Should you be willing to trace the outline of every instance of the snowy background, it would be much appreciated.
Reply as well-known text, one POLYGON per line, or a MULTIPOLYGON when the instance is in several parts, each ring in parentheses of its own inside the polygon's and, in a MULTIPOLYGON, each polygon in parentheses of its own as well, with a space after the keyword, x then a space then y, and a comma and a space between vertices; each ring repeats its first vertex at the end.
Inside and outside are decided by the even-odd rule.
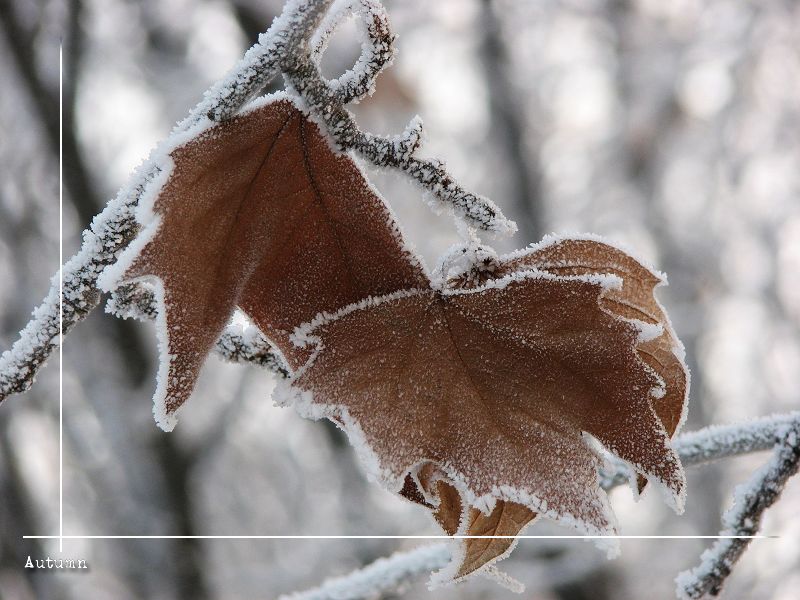
MULTIPOLYGON (((400 52, 394 67, 379 77, 376 95, 355 108, 361 126, 379 133, 397 132, 415 113, 423 117, 429 137, 424 153, 442 158, 466 188, 491 196, 521 227, 516 238, 496 244, 503 251, 535 241, 545 232, 592 231, 627 244, 669 275, 670 286, 659 293, 687 350, 693 378, 688 429, 799 408, 800 404, 800 6, 779 0, 748 4, 732 0, 569 0, 561 1, 397 0, 387 3, 400 52)), ((150 399, 155 382, 155 338, 151 325, 119 321, 97 311, 67 339, 64 350, 64 533, 69 534, 148 535, 437 534, 425 512, 366 482, 344 437, 333 426, 302 420, 290 410, 272 407, 270 374, 211 358, 175 433, 165 435, 152 422, 150 399)), ((9 348, 58 269, 58 43, 65 42, 65 257, 79 248, 81 230, 148 152, 197 101, 202 91, 229 69, 282 7, 274 0, 0 0, 0 349, 9 348)), ((77 575, 33 574, 22 569, 27 555, 56 554, 58 543, 22 541, 21 535, 58 533, 58 361, 54 358, 30 393, 7 400, 0 409, 0 598, 125 598, 249 599, 302 590, 413 544, 395 540, 266 541, 262 540, 66 540, 65 556, 88 559, 91 571, 77 575)), ((626 540, 615 562, 584 541, 523 540, 503 568, 528 585, 525 597, 546 600, 672 598, 677 571, 693 566, 709 540, 626 540)), ((678 518, 651 492, 636 504, 627 488, 610 493, 624 535, 715 535, 733 488, 765 460, 764 453, 690 469, 687 514, 678 518)), ((795 480, 766 518, 763 533, 781 536, 753 543, 728 583, 726 598, 791 600, 800 588, 800 480, 795 480)), ((432 216, 415 187, 397 175, 373 174, 429 266, 457 237, 451 219, 432 216)), ((422 577, 403 598, 515 598, 494 584, 477 579, 457 588, 428 592, 422 577)), ((323 62, 330 76, 348 67, 357 54, 350 27, 341 29, 323 62)), ((542 523, 528 534, 571 533, 542 523)))

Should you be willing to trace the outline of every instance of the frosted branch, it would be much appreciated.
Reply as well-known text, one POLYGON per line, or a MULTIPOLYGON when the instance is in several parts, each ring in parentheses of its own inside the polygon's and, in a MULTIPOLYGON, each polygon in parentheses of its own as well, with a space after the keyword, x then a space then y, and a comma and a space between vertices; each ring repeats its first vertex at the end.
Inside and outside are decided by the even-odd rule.
POLYGON ((284 73, 288 81, 310 108, 312 115, 323 121, 328 132, 341 149, 354 151, 367 161, 378 167, 389 167, 407 174, 442 204, 481 229, 507 235, 516 232, 516 225, 505 218, 499 208, 489 199, 469 192, 462 188, 446 170, 441 161, 415 157, 421 136, 421 121, 416 117, 401 136, 382 136, 361 132, 350 112, 340 103, 336 92, 330 87, 321 74, 316 63, 307 56, 298 55, 290 58, 287 62, 284 73))
POLYGON ((316 588, 302 592, 281 596, 278 600, 357 600, 380 597, 384 593, 397 590, 423 573, 429 573, 446 565, 450 559, 450 551, 445 543, 420 547, 410 551, 396 553, 387 558, 381 558, 364 568, 352 572, 345 576, 328 580, 316 588))
POLYGON ((231 117, 249 100, 258 95, 269 82, 280 73, 282 61, 288 56, 301 52, 307 53, 308 40, 317 28, 333 0, 289 0, 280 16, 275 19, 267 32, 259 36, 259 42, 248 50, 238 65, 225 78, 214 85, 206 94, 204 100, 192 111, 190 118, 197 119, 204 115, 214 121, 221 121, 231 117))
MULTIPOLYGON (((79 252, 63 266, 63 333, 67 333, 96 307, 101 298, 96 286, 97 278, 104 268, 115 261, 118 252, 127 245, 135 234, 136 227, 133 210, 145 186, 152 176, 152 172, 135 174, 131 185, 123 189, 93 221, 89 230, 84 232, 82 246, 79 252)), ((34 310, 32 319, 20 333, 19 339, 11 348, 0 356, 0 401, 12 394, 26 391, 32 384, 36 374, 59 344, 60 326, 60 311, 59 274, 51 279, 51 289, 41 304, 34 310)))
MULTIPOLYGON (((721 536, 753 536, 758 532, 764 511, 777 501, 787 481, 797 472, 800 461, 800 418, 795 418, 792 424, 782 427, 781 441, 775 448, 769 462, 756 472, 746 484, 737 487, 734 493, 734 505, 723 515, 721 536)), ((676 579, 678 597, 687 600, 695 600, 709 595, 716 596, 721 592, 724 582, 752 539, 739 537, 735 538, 719 538, 711 547, 702 553, 700 564, 693 569, 680 573, 676 579)))
POLYGON ((336 79, 327 81, 328 86, 332 89, 340 105, 359 100, 373 91, 375 86, 375 80, 380 73, 391 64, 395 54, 393 44, 395 37, 391 32, 388 17, 382 5, 375 0, 345 0, 335 3, 320 25, 311 43, 313 49, 310 56, 317 65, 328 44, 330 37, 349 14, 357 15, 362 39, 362 51, 354 66, 336 79))

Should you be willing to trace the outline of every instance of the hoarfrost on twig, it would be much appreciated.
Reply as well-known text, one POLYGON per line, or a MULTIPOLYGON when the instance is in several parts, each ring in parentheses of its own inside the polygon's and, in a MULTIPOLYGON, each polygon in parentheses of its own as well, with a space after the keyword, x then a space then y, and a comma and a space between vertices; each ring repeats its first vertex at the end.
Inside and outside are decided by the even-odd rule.
MULTIPOLYGON (((797 473, 800 460, 800 417, 795 413, 793 421, 780 426, 775 433, 780 440, 776 446, 769 461, 760 469, 753 474, 748 482, 735 488, 733 506, 723 515, 721 536, 753 536, 758 532, 763 514, 779 497, 788 479, 797 473)), ((685 600, 695 600, 709 595, 716 596, 721 592, 725 581, 751 541, 750 537, 720 537, 711 547, 702 553, 699 565, 678 575, 676 592, 678 597, 685 600)))
POLYGON ((382 558, 363 568, 352 572, 342 577, 330 579, 318 587, 302 592, 281 596, 278 600, 357 600, 381 597, 381 594, 397 590, 423 573, 427 573, 445 566, 450 559, 450 550, 446 544, 425 545, 407 552, 398 552, 387 558, 382 558))

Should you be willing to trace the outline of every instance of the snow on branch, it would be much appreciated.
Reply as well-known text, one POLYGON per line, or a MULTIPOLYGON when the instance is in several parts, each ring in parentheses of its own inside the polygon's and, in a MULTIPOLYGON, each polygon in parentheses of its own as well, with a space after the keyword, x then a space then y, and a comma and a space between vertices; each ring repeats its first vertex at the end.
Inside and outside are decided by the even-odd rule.
MULTIPOLYGON (((783 426, 780 433, 781 441, 775 448, 769 462, 751 476, 748 482, 735 488, 733 506, 722 516, 723 529, 720 534, 726 536, 753 536, 758 532, 763 514, 779 497, 788 479, 797 473, 800 460, 800 418, 795 417, 793 423, 783 426)), ((711 547, 702 553, 700 564, 693 569, 680 573, 676 579, 678 597, 687 600, 695 600, 709 595, 716 596, 721 592, 725 580, 731 573, 734 566, 749 545, 751 538, 743 537, 720 537, 711 547)))
POLYGON ((389 167, 402 171, 411 177, 444 206, 448 206, 480 229, 506 235, 516 232, 516 225, 503 217, 499 208, 488 199, 464 190, 445 169, 442 161, 417 158, 416 154, 421 138, 421 121, 417 116, 400 136, 381 136, 363 132, 358 127, 349 111, 339 103, 337 92, 322 77, 317 64, 307 57, 298 56, 293 58, 285 74, 290 83, 310 108, 312 116, 321 119, 329 133, 343 150, 352 150, 377 167, 389 167))
POLYGON ((282 596, 277 600, 356 600, 381 597, 383 593, 397 590, 423 573, 429 573, 446 565, 450 559, 450 550, 446 544, 434 544, 420 547, 410 551, 396 553, 386 558, 381 558, 364 568, 352 572, 345 576, 328 580, 316 588, 302 592, 282 596))
MULTIPOLYGON (((203 99, 175 129, 164 143, 165 148, 178 136, 186 143, 191 128, 205 120, 221 121, 235 115, 247 101, 259 94, 271 79, 282 73, 305 100, 314 117, 325 125, 338 145, 345 150, 352 149, 377 166, 396 168, 409 174, 434 196, 481 229, 498 232, 513 232, 515 227, 490 200, 467 192, 459 186, 437 161, 419 159, 414 156, 421 139, 421 121, 416 117, 400 136, 384 137, 362 132, 343 105, 372 92, 376 76, 390 63, 394 55, 393 37, 384 9, 377 0, 349 0, 337 2, 332 12, 333 0, 289 0, 282 13, 230 73, 208 90, 203 99), (327 81, 320 74, 317 62, 328 38, 347 14, 354 14, 360 19, 363 38, 362 53, 353 68, 335 80, 327 81)), ((148 185, 161 172, 155 163, 145 163, 132 176, 130 181, 94 220, 84 235, 81 250, 63 266, 63 296, 58 274, 53 277, 50 290, 13 346, 0 357, 0 401, 12 394, 29 390, 37 373, 58 345, 62 333, 66 334, 98 305, 101 296, 96 283, 101 272, 116 261, 118 254, 135 236, 137 229, 134 212, 148 185)), ((264 364, 280 371, 284 369, 263 338, 226 333, 217 345, 217 351, 229 359, 264 364)))
POLYGON ((115 261, 117 253, 128 244, 135 234, 136 227, 133 210, 146 185, 155 173, 151 171, 135 174, 130 185, 122 190, 93 221, 89 230, 84 232, 82 246, 79 252, 63 266, 63 296, 60 295, 59 273, 52 278, 50 291, 39 307, 34 310, 32 319, 20 333, 19 339, 11 348, 0 356, 0 401, 12 394, 26 391, 32 385, 35 375, 58 345, 61 331, 66 334, 95 308, 100 300, 100 294, 96 286, 97 278, 104 268, 115 261), (60 319, 63 306, 63 324, 60 319))

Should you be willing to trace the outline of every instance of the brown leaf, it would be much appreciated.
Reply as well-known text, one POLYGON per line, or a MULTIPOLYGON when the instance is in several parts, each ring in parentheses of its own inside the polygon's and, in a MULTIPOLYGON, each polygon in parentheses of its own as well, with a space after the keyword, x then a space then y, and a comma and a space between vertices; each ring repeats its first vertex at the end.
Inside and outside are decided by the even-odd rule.
POLYGON ((419 485, 430 492, 434 492, 439 504, 433 508, 433 516, 447 534, 453 536, 468 536, 458 539, 458 549, 454 554, 454 560, 457 564, 453 570, 453 579, 462 578, 502 558, 511 551, 516 540, 513 538, 537 515, 528 508, 516 502, 497 500, 492 512, 487 515, 475 508, 464 505, 457 489, 447 481, 445 475, 431 463, 427 463, 427 476, 422 474, 418 476, 419 485), (470 536, 487 536, 480 538, 468 537, 470 536))
POLYGON ((515 502, 498 500, 493 510, 488 516, 473 507, 469 509, 466 522, 466 535, 483 536, 503 536, 499 537, 464 540, 464 556, 454 578, 463 577, 508 555, 513 548, 516 541, 512 536, 516 536, 531 521, 535 518, 536 514, 524 505, 515 502))
MULTIPOLYGON (((689 371, 683 360, 684 351, 663 308, 654 296, 655 289, 665 283, 663 276, 642 264, 624 251, 596 239, 553 238, 517 255, 502 266, 505 273, 527 268, 540 269, 559 275, 612 274, 622 278, 622 288, 606 290, 599 303, 603 309, 624 318, 642 321, 648 324, 663 326, 663 331, 654 338, 637 342, 637 350, 641 359, 657 373, 664 383, 664 396, 652 400, 654 409, 670 437, 674 436, 685 418, 685 410, 688 400, 689 371)), ((638 482, 639 492, 644 488, 646 480, 640 474, 638 482)))
MULTIPOLYGON (((653 409, 651 392, 662 384, 655 371, 641 360, 637 346, 641 327, 600 306, 602 298, 613 288, 609 276, 563 276, 541 271, 514 271, 474 289, 434 289, 409 291, 363 301, 332 316, 320 317, 306 327, 306 340, 317 348, 313 357, 296 375, 289 391, 308 414, 338 419, 386 487, 400 491, 414 466, 430 462, 437 466, 460 495, 461 504, 484 511, 470 520, 468 526, 483 530, 517 530, 534 511, 592 533, 613 532, 613 519, 597 480, 598 458, 583 440, 583 432, 590 433, 614 453, 671 489, 679 504, 685 487, 683 473, 666 431, 653 409), (507 506, 491 513, 488 507, 498 500, 515 503, 529 512, 505 517, 507 506)), ((502 546, 475 548, 474 553, 457 571, 467 573, 504 552, 502 546)), ((449 500, 437 509, 439 522, 448 533, 452 532, 456 502, 449 500)), ((437 482, 439 501, 448 489, 437 482)))
POLYGON ((119 262, 128 267, 116 283, 155 276, 163 286, 162 363, 157 400, 157 417, 166 429, 174 425, 174 414, 190 394, 209 351, 238 305, 279 348, 292 368, 304 363, 309 355, 289 342, 293 329, 322 311, 332 311, 363 298, 427 285, 427 279, 416 258, 406 251, 390 212, 349 156, 333 152, 318 128, 287 100, 275 101, 213 127, 170 153, 175 165, 152 206, 155 217, 119 262))

